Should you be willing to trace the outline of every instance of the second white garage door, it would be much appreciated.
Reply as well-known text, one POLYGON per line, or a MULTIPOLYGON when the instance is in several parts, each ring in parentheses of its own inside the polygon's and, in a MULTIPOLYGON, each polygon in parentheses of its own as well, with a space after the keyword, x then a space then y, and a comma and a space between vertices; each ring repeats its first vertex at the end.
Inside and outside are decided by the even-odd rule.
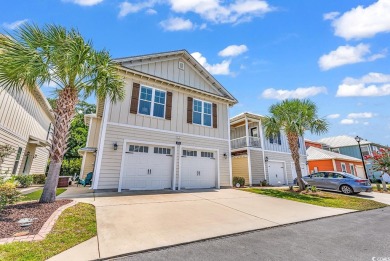
POLYGON ((269 161, 268 164, 268 183, 271 185, 277 186, 284 185, 286 184, 285 177, 284 162, 275 162, 269 161))
POLYGON ((172 188, 173 166, 173 154, 172 148, 166 147, 146 145, 128 144, 127 151, 124 157, 124 164, 122 189, 139 190, 154 190, 172 188))
POLYGON ((201 150, 184 149, 181 154, 182 158, 181 167, 181 188, 189 189, 202 188, 212 188, 216 187, 216 165, 216 153, 211 151, 201 150))

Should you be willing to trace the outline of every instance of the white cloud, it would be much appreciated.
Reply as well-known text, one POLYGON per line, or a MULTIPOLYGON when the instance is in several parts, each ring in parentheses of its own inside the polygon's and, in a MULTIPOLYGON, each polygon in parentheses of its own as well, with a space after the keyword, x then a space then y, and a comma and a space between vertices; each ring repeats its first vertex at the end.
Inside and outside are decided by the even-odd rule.
POLYGON ((356 39, 367 38, 372 37, 379 33, 383 33, 390 32, 390 0, 379 0, 368 7, 364 7, 360 5, 346 12, 336 19, 332 21, 332 25, 335 31, 335 35, 339 36, 348 40, 352 39, 356 39))
POLYGON ((195 52, 190 54, 208 71, 212 74, 215 75, 229 75, 230 73, 230 69, 229 69, 231 61, 229 60, 224 60, 220 63, 215 64, 211 65, 212 64, 207 63, 207 59, 199 52, 195 52))
POLYGON ((331 114, 326 117, 329 119, 336 119, 340 117, 340 114, 331 114))
POLYGON ((201 30, 203 30, 207 28, 207 24, 206 23, 202 23, 199 28, 201 30))
POLYGON ((367 126, 368 124, 369 126, 369 122, 363 122, 363 124, 367 126))
POLYGON ((381 96, 385 96, 390 95, 390 75, 380 73, 376 73, 372 72, 360 78, 356 78, 348 77, 344 79, 342 83, 338 87, 336 95, 338 97, 348 97, 381 96))
POLYGON ((175 18, 170 18, 166 20, 160 22, 160 26, 166 31, 176 31, 191 30, 195 28, 195 25, 188 19, 185 20, 185 19, 177 17, 173 17, 175 18))
POLYGON ((272 9, 266 1, 262 0, 235 0, 222 5, 222 1, 216 0, 170 0, 166 1, 152 0, 148 0, 150 1, 134 3, 124 2, 120 4, 121 8, 119 16, 122 17, 128 14, 137 12, 143 9, 145 4, 148 4, 147 8, 151 8, 156 4, 168 4, 172 12, 184 14, 190 12, 200 15, 204 19, 216 23, 238 23, 250 21, 255 17, 263 16, 265 14, 274 10, 272 9), (126 9, 132 10, 127 12, 126 9))
POLYGON ((62 1, 69 2, 79 5, 84 6, 91 6, 96 5, 104 1, 102 0, 64 0, 62 1))
POLYGON ((277 90, 273 88, 270 88, 263 91, 262 96, 263 98, 268 99, 274 99, 281 100, 293 98, 297 98, 301 99, 306 98, 313 96, 315 96, 322 93, 327 93, 327 91, 326 87, 322 87, 312 86, 313 87, 299 88, 298 88, 294 90, 283 90, 281 89, 277 90))
POLYGON ((151 9, 147 9, 145 13, 151 15, 157 14, 157 11, 153 9, 149 8, 151 9))
POLYGON ((371 118, 375 116, 375 114, 370 112, 364 112, 362 113, 352 113, 348 114, 347 118, 348 117, 350 119, 354 119, 371 118))
POLYGON ((376 54, 369 56, 370 52, 371 53, 369 44, 363 44, 361 43, 356 46, 352 46, 348 45, 344 46, 339 46, 336 50, 332 51, 328 54, 321 56, 318 62, 319 65, 322 70, 327 70, 344 65, 370 61, 373 61, 380 58, 384 58, 386 55, 386 50, 382 53, 376 54))
POLYGON ((14 30, 16 29, 20 26, 28 21, 28 19, 22 19, 24 20, 19 20, 9 23, 3 23, 2 26, 6 29, 10 30, 14 30))
POLYGON ((359 122, 353 119, 344 119, 340 121, 340 124, 347 125, 357 124, 359 122))
POLYGON ((330 13, 326 13, 323 15, 323 19, 326 20, 333 20, 338 16, 341 14, 338 12, 328 12, 330 13))
POLYGON ((141 2, 135 3, 130 3, 126 1, 119 4, 119 7, 120 11, 118 15, 120 17, 124 17, 131 13, 136 13, 142 10, 147 9, 151 9, 156 3, 156 1, 154 0, 150 0, 148 1, 141 2))
POLYGON ((227 47, 219 52, 218 55, 222 57, 232 57, 237 56, 248 51, 248 49, 246 45, 231 45, 227 47))

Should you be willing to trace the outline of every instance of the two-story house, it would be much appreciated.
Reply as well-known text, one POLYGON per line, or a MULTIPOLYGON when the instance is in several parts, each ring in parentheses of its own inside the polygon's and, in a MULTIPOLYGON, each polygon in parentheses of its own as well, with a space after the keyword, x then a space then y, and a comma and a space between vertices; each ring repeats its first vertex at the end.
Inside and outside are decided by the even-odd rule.
MULTIPOLYGON (((296 177, 296 171, 295 167, 284 131, 281 129, 279 134, 273 137, 267 138, 264 134, 264 127, 261 122, 264 116, 250 113, 242 113, 230 119, 230 128, 232 167, 233 176, 244 177, 247 185, 259 185, 262 181, 266 180, 268 184, 277 186, 291 184, 296 177)), ((299 137, 299 143, 300 161, 301 165, 302 175, 307 175, 307 160, 303 137, 299 137)))
POLYGON ((83 155, 82 175, 94 168, 93 189, 141 190, 166 189, 217 188, 231 185, 229 122, 228 113, 229 107, 237 103, 236 99, 203 67, 185 50, 115 59, 125 82, 126 95, 124 100, 113 104, 109 100, 98 102, 96 115, 91 115, 86 118, 89 123, 88 146, 80 151, 83 155))
MULTIPOLYGON (((363 157, 368 155, 372 156, 374 152, 378 152, 380 148, 387 148, 389 147, 380 144, 365 140, 360 141, 361 149, 361 153, 357 142, 354 137, 345 135, 340 135, 342 136, 338 136, 320 139, 319 142, 327 145, 330 151, 357 158, 361 159, 361 155, 362 152, 363 157)), ((371 179, 374 177, 377 179, 380 177, 381 173, 373 170, 371 162, 369 160, 365 162, 368 177, 371 179)))
POLYGON ((7 144, 11 146, 15 152, 5 159, 1 167, 1 172, 8 175, 15 174, 44 174, 46 167, 49 154, 50 142, 51 137, 50 130, 54 118, 49 104, 40 89, 37 88, 33 90, 24 89, 24 91, 16 92, 5 89, 0 86, 0 144, 4 145, 7 144))

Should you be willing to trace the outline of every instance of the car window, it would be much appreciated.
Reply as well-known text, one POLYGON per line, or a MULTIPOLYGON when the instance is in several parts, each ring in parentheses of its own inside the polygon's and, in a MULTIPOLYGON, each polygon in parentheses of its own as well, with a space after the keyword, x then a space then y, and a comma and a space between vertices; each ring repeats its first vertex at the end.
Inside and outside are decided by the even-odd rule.
POLYGON ((341 179, 345 177, 341 174, 337 173, 333 173, 332 177, 333 175, 333 178, 337 179, 341 179))
POLYGON ((331 178, 331 174, 330 176, 329 173, 323 173, 323 178, 331 178))

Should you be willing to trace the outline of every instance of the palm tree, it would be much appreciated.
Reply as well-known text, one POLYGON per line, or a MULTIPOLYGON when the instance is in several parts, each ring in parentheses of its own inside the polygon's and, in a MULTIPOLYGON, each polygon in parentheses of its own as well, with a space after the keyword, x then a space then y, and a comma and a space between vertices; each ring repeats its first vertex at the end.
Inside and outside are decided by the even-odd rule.
POLYGON ((70 125, 75 113, 75 107, 80 96, 88 97, 94 93, 99 99, 110 98, 111 103, 124 98, 124 83, 118 72, 115 64, 107 51, 94 51, 91 41, 85 41, 79 32, 74 29, 68 30, 62 26, 52 25, 46 25, 41 28, 33 24, 25 24, 6 36, 0 37, 0 48, 1 52, 0 67, 0 86, 11 91, 22 91, 26 89, 32 90, 48 83, 53 83, 57 85, 56 92, 56 105, 54 111, 55 121, 53 125, 52 144, 50 150, 50 162, 48 174, 40 202, 46 203, 55 201, 58 178, 64 155, 67 151, 67 144, 70 125))
POLYGON ((328 121, 321 119, 317 116, 317 108, 316 104, 309 100, 290 99, 292 100, 285 100, 279 103, 273 105, 268 109, 272 116, 267 116, 264 121, 265 130, 265 134, 268 138, 278 134, 282 128, 286 133, 289 146, 295 166, 297 175, 297 180, 301 191, 305 188, 305 186, 302 181, 302 176, 299 158, 299 137, 304 135, 304 131, 308 130, 312 133, 317 134, 321 134, 327 132, 328 128, 328 121))

